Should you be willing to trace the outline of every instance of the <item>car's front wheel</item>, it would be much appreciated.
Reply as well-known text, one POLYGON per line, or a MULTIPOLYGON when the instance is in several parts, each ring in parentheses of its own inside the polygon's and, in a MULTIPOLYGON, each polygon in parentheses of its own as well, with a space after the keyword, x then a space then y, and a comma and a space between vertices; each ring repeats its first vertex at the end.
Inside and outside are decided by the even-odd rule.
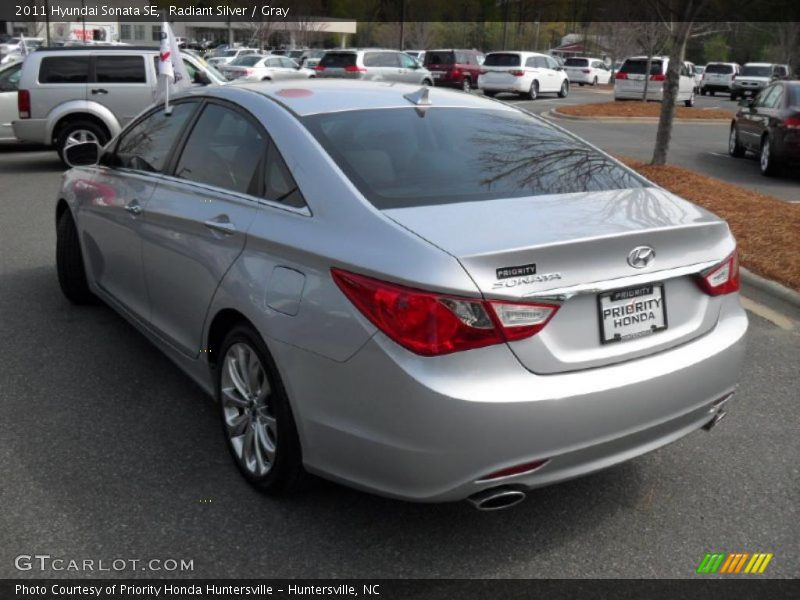
POLYGON ((778 165, 774 155, 772 144, 769 136, 767 134, 762 141, 759 158, 760 170, 762 175, 769 176, 775 175, 778 170, 778 165))
POLYGON ((735 125, 731 127, 729 138, 729 154, 734 157, 739 158, 743 157, 745 153, 745 148, 741 144, 738 137, 738 132, 735 125))
POLYGON ((464 77, 462 81, 462 91, 469 93, 472 89, 471 82, 470 78, 466 77, 464 77))
POLYGON ((433 87, 434 85, 433 81, 427 78, 422 81, 422 85, 428 87, 433 87))
POLYGON ((71 302, 78 305, 85 304, 90 304, 96 301, 96 297, 91 292, 88 284, 76 226, 70 210, 66 208, 58 217, 56 231, 57 235, 56 244, 56 266, 59 284, 63 294, 71 302))
POLYGON ((90 142, 94 142, 102 147, 108 142, 109 136, 103 127, 94 122, 86 120, 76 120, 65 124, 60 129, 56 139, 56 149, 59 157, 64 165, 69 167, 65 160, 64 152, 69 146, 81 143, 90 142))
POLYGON ((260 335, 248 325, 241 324, 233 328, 224 339, 218 355, 217 376, 217 394, 219 399, 224 432, 231 452, 238 467, 246 479, 258 489, 267 493, 289 492, 298 488, 306 477, 302 464, 301 448, 294 420, 285 391, 276 368, 260 335))
POLYGON ((558 93, 559 98, 564 98, 568 96, 569 90, 569 84, 567 80, 564 80, 558 93))

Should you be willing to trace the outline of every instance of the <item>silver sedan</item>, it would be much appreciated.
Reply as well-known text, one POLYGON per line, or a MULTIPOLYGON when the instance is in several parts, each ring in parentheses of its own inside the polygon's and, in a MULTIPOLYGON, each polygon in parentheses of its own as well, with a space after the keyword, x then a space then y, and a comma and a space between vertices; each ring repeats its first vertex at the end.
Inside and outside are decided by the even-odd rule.
POLYGON ((218 402, 221 424, 236 465, 252 484, 271 493, 294 489, 310 473, 390 497, 429 502, 469 499, 480 509, 499 509, 521 501, 529 489, 583 475, 641 455, 719 421, 733 392, 743 356, 747 319, 740 305, 736 244, 725 221, 647 181, 612 158, 552 124, 509 105, 459 92, 398 84, 329 80, 203 88, 175 100, 170 116, 157 106, 142 114, 101 151, 93 144, 71 146, 66 156, 75 167, 66 173, 56 204, 58 277, 65 296, 76 304, 101 300, 123 315, 218 402))
POLYGON ((265 56, 249 55, 240 57, 228 64, 220 67, 220 71, 230 80, 243 81, 275 81, 289 79, 306 79, 315 77, 315 71, 302 67, 290 58, 282 56, 265 56))

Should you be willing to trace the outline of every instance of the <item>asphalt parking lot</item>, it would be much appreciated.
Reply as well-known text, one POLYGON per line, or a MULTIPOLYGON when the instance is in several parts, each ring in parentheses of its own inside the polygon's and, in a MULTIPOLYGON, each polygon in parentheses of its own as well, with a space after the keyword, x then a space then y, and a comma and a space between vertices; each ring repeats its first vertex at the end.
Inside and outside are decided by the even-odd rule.
MULTIPOLYGON (((775 554, 765 577, 800 577, 800 440, 797 417, 800 317, 790 311, 791 331, 751 313, 747 359, 728 418, 710 433, 698 432, 672 445, 610 470, 531 493, 526 502, 508 511, 481 514, 465 504, 417 505, 379 498, 323 482, 299 496, 276 500, 259 495, 240 478, 227 453, 215 406, 188 379, 121 318, 104 306, 74 308, 61 296, 55 274, 54 200, 62 170, 53 152, 2 147, 0 157, 0 339, 2 345, 0 444, 0 549, 0 577, 74 575, 16 571, 15 555, 41 553, 70 558, 170 558, 194 560, 194 570, 180 576, 245 577, 692 577, 705 552, 770 552, 775 554)), ((164 574, 125 572, 127 576, 164 574)))

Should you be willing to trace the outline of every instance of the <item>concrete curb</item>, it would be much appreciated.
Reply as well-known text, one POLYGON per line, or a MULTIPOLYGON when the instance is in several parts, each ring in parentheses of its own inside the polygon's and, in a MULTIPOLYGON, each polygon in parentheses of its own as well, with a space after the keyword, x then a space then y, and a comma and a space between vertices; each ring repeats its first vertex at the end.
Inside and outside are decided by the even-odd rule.
MULTIPOLYGON (((567 120, 582 121, 592 121, 614 123, 652 123, 657 124, 659 120, 657 117, 591 117, 570 115, 559 112, 558 109, 552 109, 543 115, 567 120)), ((725 124, 730 122, 726 119, 680 119, 676 118, 672 122, 683 124, 725 124)))
POLYGON ((741 278, 743 282, 763 292, 773 296, 796 307, 800 308, 800 293, 772 280, 767 279, 750 271, 744 267, 740 267, 741 278))

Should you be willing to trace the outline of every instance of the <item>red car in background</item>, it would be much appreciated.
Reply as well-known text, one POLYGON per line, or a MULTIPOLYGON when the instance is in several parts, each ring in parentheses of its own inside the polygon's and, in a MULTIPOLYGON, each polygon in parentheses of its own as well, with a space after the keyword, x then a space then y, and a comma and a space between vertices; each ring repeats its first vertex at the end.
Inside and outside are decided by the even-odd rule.
POLYGON ((484 54, 476 50, 463 50, 446 49, 442 50, 430 50, 425 52, 424 65, 432 74, 436 86, 457 87, 468 92, 476 85, 480 69, 483 62, 484 54))

